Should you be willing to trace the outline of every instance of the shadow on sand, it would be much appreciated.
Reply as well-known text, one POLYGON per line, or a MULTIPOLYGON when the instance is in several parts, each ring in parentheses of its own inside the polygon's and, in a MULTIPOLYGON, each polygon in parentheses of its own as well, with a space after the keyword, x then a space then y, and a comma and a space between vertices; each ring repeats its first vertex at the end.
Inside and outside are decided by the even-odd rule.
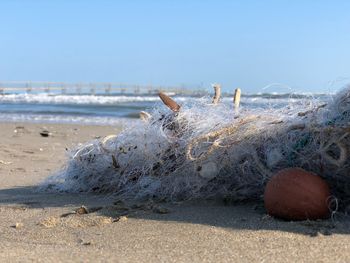
MULTIPOLYGON (((137 209, 123 209, 123 214, 127 213, 129 218, 163 221, 168 221, 195 224, 201 224, 211 226, 237 230, 272 230, 289 232, 312 236, 337 234, 350 234, 350 217, 341 213, 336 213, 333 220, 288 222, 272 218, 266 214, 262 203, 256 203, 234 204, 228 205, 221 201, 189 201, 175 204, 159 203, 154 205, 167 209, 170 213, 157 213, 153 210, 137 209)), ((75 209, 83 205, 89 208, 97 208, 95 214, 115 217, 122 213, 116 208, 114 202, 117 200, 111 195, 75 194, 38 192, 36 187, 20 187, 0 190, 0 207, 7 206, 30 209, 41 208, 48 208, 53 207, 58 208, 75 209)))

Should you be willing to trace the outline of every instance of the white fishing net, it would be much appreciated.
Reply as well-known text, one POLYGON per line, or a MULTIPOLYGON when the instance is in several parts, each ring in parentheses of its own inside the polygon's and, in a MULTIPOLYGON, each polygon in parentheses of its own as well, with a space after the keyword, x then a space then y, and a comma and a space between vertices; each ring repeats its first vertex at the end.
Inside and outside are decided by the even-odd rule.
POLYGON ((232 105, 220 103, 214 106, 209 97, 183 104, 179 112, 175 113, 160 104, 151 112, 152 118, 145 122, 140 122, 118 134, 87 143, 70 152, 66 167, 45 181, 44 188, 57 191, 113 193, 121 198, 151 198, 169 200, 178 200, 198 198, 227 197, 237 201, 247 199, 261 199, 266 181, 278 170, 288 167, 300 167, 318 174, 327 180, 335 196, 345 204, 350 202, 349 148, 350 144, 350 88, 347 88, 325 103, 315 99, 293 102, 279 110, 274 107, 250 109, 243 107, 236 114, 232 105))

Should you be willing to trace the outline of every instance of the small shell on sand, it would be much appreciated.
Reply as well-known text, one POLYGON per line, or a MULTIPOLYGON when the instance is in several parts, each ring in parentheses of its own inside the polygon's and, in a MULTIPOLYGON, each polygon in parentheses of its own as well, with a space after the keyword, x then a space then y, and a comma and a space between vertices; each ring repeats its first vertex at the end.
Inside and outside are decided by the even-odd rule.
POLYGON ((42 130, 40 133, 41 136, 44 137, 49 137, 51 133, 47 130, 42 130))
POLYGON ((93 242, 91 241, 82 241, 81 244, 85 246, 88 246, 93 245, 93 242))
POLYGON ((16 224, 12 226, 12 227, 16 229, 20 229, 23 228, 24 224, 23 223, 19 223, 17 222, 16 224))
POLYGON ((7 165, 12 164, 12 162, 8 162, 1 160, 0 159, 0 164, 7 165))

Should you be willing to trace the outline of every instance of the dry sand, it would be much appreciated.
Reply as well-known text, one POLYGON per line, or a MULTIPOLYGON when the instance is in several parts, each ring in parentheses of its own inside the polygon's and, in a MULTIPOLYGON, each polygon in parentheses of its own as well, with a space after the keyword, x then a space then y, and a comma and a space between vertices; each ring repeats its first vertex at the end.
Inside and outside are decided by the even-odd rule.
POLYGON ((125 204, 116 202, 115 197, 99 195, 39 193, 36 188, 37 184, 64 164, 66 148, 70 148, 80 142, 86 142, 96 137, 117 133, 119 129, 111 127, 16 123, 1 123, 0 129, 0 262, 141 262, 350 262, 350 219, 342 215, 337 215, 334 223, 330 220, 315 222, 286 222, 274 219, 266 215, 262 204, 232 204, 228 205, 218 201, 196 202, 188 202, 177 204, 125 204), (39 133, 42 129, 47 129, 53 134, 45 139, 39 133), (85 213, 85 208, 77 209, 83 205, 88 209, 89 214, 80 214, 74 211, 85 213))

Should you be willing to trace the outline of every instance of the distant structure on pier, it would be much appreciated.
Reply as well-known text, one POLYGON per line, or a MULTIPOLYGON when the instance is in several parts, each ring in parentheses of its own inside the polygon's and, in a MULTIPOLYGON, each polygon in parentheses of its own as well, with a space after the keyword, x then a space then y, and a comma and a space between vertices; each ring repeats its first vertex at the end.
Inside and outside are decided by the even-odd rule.
POLYGON ((54 82, 25 81, 13 81, 1 82, 0 80, 0 94, 23 93, 35 93, 62 94, 85 94, 94 95, 96 94, 101 95, 124 94, 147 94, 151 95, 156 94, 161 91, 176 94, 187 95, 185 94, 203 93, 204 91, 202 87, 190 87, 182 86, 178 87, 168 86, 139 85, 132 85, 116 83, 76 83, 54 82))

